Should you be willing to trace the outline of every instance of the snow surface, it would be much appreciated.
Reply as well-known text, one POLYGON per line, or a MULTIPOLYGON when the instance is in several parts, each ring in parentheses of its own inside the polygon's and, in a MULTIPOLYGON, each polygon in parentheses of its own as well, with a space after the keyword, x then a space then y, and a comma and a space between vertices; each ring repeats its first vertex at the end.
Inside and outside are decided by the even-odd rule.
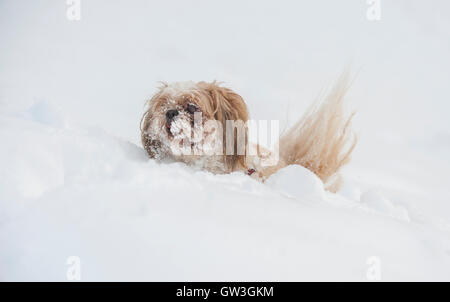
POLYGON ((28 1, 6 0, 0 2, 0 219, 0 280, 66 281, 68 257, 77 256, 81 261, 82 281, 240 281, 366 280, 374 256, 379 259, 381 280, 450 280, 450 160, 449 84, 450 74, 450 4, 445 1, 382 1, 382 20, 376 23, 365 20, 366 1, 299 1, 289 3, 228 1, 222 3, 206 1, 168 3, 144 1, 82 1, 82 21, 70 22, 65 19, 65 1, 28 1), (336 195, 325 191, 317 177, 303 167, 289 167, 278 172, 264 185, 243 174, 217 175, 188 168, 182 164, 160 164, 148 159, 139 142, 139 122, 145 99, 155 92, 157 81, 198 80, 221 80, 245 97, 254 119, 279 119, 285 126, 293 123, 322 89, 335 78, 350 59, 357 72, 348 100, 358 111, 354 126, 361 137, 352 162, 343 170, 344 186, 336 195))

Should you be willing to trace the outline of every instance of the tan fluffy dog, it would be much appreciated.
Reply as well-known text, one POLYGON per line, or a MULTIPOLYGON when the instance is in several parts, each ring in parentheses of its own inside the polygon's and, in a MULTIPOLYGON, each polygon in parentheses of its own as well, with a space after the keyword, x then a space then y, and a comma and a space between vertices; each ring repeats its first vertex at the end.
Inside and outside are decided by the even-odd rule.
POLYGON ((223 87, 214 82, 189 82, 164 84, 148 103, 148 107, 141 120, 141 133, 142 143, 150 157, 163 161, 179 161, 215 173, 230 173, 236 171, 242 171, 263 181, 280 169, 288 165, 300 165, 314 172, 324 183, 329 190, 336 191, 339 185, 338 170, 348 162, 357 140, 350 130, 350 122, 353 115, 345 116, 343 110, 343 98, 348 86, 347 75, 343 75, 326 98, 319 102, 301 119, 279 139, 279 150, 269 150, 249 143, 247 122, 249 118, 247 107, 242 97, 228 88, 223 87), (261 163, 279 151, 276 161, 269 164, 261 163))

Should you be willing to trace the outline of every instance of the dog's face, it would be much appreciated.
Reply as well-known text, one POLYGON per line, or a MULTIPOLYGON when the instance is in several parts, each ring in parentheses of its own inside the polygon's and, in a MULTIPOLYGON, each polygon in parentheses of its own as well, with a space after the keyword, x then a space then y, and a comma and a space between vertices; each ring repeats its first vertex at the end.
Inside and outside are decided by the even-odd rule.
POLYGON ((248 112, 244 101, 239 95, 227 88, 221 87, 215 83, 197 82, 181 82, 183 83, 164 84, 148 103, 148 108, 142 119, 141 126, 142 142, 150 157, 160 159, 166 158, 191 164, 197 164, 207 169, 217 172, 221 171, 228 172, 233 171, 237 165, 245 167, 245 155, 238 155, 236 151, 233 155, 208 156, 208 151, 204 148, 220 148, 225 155, 226 125, 226 120, 247 122, 248 118, 248 112))

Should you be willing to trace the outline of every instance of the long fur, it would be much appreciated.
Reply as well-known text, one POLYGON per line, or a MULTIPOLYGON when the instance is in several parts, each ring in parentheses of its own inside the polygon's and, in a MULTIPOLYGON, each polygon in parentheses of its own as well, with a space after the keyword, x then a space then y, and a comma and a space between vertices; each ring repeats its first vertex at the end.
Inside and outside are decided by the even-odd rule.
POLYGON ((314 172, 324 183, 329 191, 336 191, 340 184, 340 178, 338 174, 341 167, 349 162, 351 154, 356 145, 357 139, 350 129, 351 120, 354 114, 345 115, 343 103, 345 94, 349 86, 348 80, 349 76, 346 71, 338 80, 328 95, 323 99, 314 104, 302 119, 301 119, 280 138, 280 156, 284 161, 286 165, 290 165, 295 164, 300 165, 314 172))
MULTIPOLYGON (((213 113, 214 119, 220 121, 223 126, 223 146, 224 150, 223 153, 226 154, 225 147, 226 149, 226 121, 228 120, 235 121, 240 120, 245 123, 249 118, 248 110, 245 102, 240 95, 227 88, 219 86, 221 85, 215 81, 211 83, 201 82, 197 85, 208 92, 211 105, 213 108, 213 113)), ((246 153, 239 155, 237 153, 237 136, 235 133, 234 138, 234 155, 223 155, 224 164, 228 172, 247 168, 246 157, 246 153)))
MULTIPOLYGON (((144 147, 151 158, 162 159, 168 157, 176 161, 180 161, 190 164, 202 162, 202 167, 214 173, 230 173, 236 171, 247 170, 246 157, 246 153, 242 154, 235 152, 231 155, 226 155, 226 120, 247 122, 248 118, 248 111, 245 102, 240 95, 214 81, 211 83, 203 82, 193 83, 174 83, 170 85, 165 83, 160 87, 158 91, 147 103, 148 107, 141 120, 141 139, 144 147), (171 154, 166 145, 170 142, 163 125, 165 124, 165 113, 167 109, 180 108, 184 107, 190 103, 197 105, 202 112, 204 121, 211 120, 219 121, 223 125, 222 134, 223 155, 217 156, 175 156, 171 154)), ((237 147, 237 135, 234 135, 234 146, 237 147)))
MULTIPOLYGON (((238 94, 227 88, 221 86, 216 82, 208 83, 204 82, 164 84, 148 103, 148 108, 141 119, 141 131, 142 143, 151 158, 159 159, 170 158, 171 160, 184 162, 191 165, 199 165, 204 169, 214 173, 228 173, 236 171, 242 171, 263 181, 280 169, 289 165, 300 165, 312 171, 324 182, 326 189, 336 191, 340 184, 339 169, 348 162, 357 141, 355 135, 351 132, 350 125, 353 114, 345 116, 343 102, 344 96, 348 88, 348 73, 346 72, 338 80, 331 91, 326 97, 319 101, 289 130, 280 138, 280 157, 277 165, 265 166, 261 165, 259 160, 266 156, 258 152, 258 155, 241 154, 225 155, 225 149, 222 155, 178 155, 171 153, 169 147, 173 138, 168 134, 173 128, 166 129, 167 122, 165 116, 167 110, 176 108, 180 112, 179 117, 187 122, 193 118, 184 112, 187 104, 195 104, 203 114, 204 122, 208 120, 216 120, 225 126, 227 120, 247 122, 249 116, 245 101, 238 94)), ((224 126, 222 136, 224 149, 226 135, 224 126)), ((244 129, 247 145, 248 129, 244 129)), ((235 148, 237 140, 234 134, 235 148)))

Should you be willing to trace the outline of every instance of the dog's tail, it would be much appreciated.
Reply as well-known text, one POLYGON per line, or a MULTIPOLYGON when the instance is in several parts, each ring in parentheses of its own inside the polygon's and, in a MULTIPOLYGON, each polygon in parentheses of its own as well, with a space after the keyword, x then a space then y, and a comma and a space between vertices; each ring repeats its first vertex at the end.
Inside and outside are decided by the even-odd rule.
POLYGON ((280 138, 280 157, 284 160, 286 165, 298 164, 314 172, 324 183, 326 188, 331 191, 335 191, 339 188, 340 182, 340 178, 337 171, 350 160, 350 156, 358 140, 351 130, 351 121, 354 113, 345 116, 343 103, 345 94, 349 85, 349 72, 344 72, 340 77, 328 95, 314 104, 308 111, 305 116, 301 119, 280 138))

